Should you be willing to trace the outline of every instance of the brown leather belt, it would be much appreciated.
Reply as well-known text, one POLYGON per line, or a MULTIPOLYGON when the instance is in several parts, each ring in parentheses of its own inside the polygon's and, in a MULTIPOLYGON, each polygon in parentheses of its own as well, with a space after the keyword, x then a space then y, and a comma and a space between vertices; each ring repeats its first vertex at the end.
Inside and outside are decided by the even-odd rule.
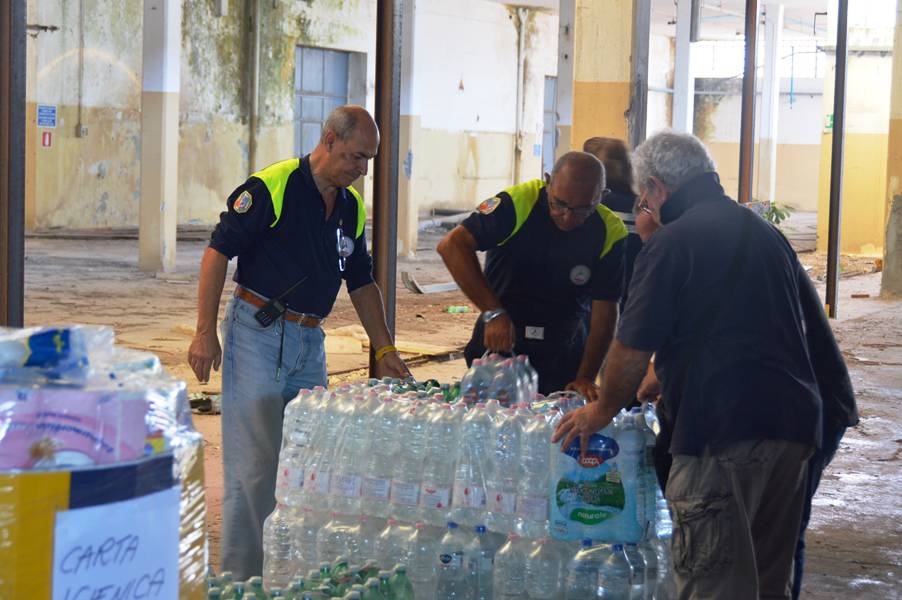
MULTIPOLYGON (((304 327, 313 328, 319 327, 323 320, 317 317, 310 315, 298 313, 288 310, 284 314, 285 320, 297 323, 304 327)), ((258 308, 263 308, 267 303, 267 301, 241 286, 237 286, 234 293, 234 296, 258 308)))

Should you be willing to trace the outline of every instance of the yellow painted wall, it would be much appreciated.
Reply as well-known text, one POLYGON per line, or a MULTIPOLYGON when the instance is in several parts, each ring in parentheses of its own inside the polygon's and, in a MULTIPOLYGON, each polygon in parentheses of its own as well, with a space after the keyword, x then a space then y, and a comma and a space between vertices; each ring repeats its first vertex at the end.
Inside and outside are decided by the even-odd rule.
POLYGON ((579 151, 587 138, 598 136, 628 139, 628 130, 625 112, 630 102, 630 81, 618 82, 590 82, 576 81, 573 88, 573 124, 571 134, 571 148, 579 151))
MULTIPOLYGON (((817 174, 820 167, 821 149, 820 145, 804 144, 779 144, 777 151, 777 174, 776 197, 779 204, 786 205, 797 211, 813 212, 818 210, 819 191, 817 174)), ((733 198, 737 198, 738 178, 739 144, 730 142, 714 142, 705 142, 716 164, 723 185, 727 193, 733 198)), ((758 160, 759 156, 757 144, 755 150, 755 176, 759 174, 758 160)), ((753 191, 756 195, 758 180, 753 181, 753 191)))
MULTIPOLYGON (((882 256, 886 216, 886 172, 883 166, 887 164, 888 134, 877 134, 845 133, 841 235, 840 253, 882 256)), ((826 251, 829 208, 829 192, 832 134, 825 134, 821 149, 821 174, 819 188, 818 251, 826 251)))

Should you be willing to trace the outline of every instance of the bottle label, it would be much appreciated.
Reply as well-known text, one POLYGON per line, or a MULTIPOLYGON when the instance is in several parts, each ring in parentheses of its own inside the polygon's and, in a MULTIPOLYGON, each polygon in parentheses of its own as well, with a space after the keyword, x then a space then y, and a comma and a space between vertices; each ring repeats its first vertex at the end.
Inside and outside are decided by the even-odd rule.
POLYGON ((516 494, 511 493, 509 494, 499 490, 489 490, 487 496, 487 510, 494 513, 515 514, 516 506, 516 494))
POLYGON ((360 497, 362 480, 360 476, 336 474, 332 477, 331 486, 331 493, 335 496, 354 498, 360 497))
POLYGON ((454 486, 453 497, 454 506, 461 508, 474 508, 481 509, 486 507, 486 496, 484 488, 477 486, 471 486, 461 482, 455 482, 454 486))
POLYGON ((522 495, 517 497, 517 515, 527 520, 539 522, 547 520, 549 501, 547 496, 526 495, 522 495))
POLYGON ((391 484, 389 479, 369 478, 363 478, 362 491, 364 497, 367 498, 386 501, 390 498, 391 484))
POLYGON ((441 552, 439 555, 439 568, 442 569, 462 568, 463 562, 463 551, 455 551, 453 552, 441 552))
POLYGON ((288 488, 290 489, 295 488, 299 489, 303 487, 305 478, 304 467, 299 468, 283 467, 280 474, 279 487, 288 488))
POLYGON ((485 573, 491 574, 494 568, 493 561, 493 556, 481 551, 475 556, 470 557, 467 564, 468 571, 472 574, 485 573))
POLYGON ((312 471, 308 480, 314 492, 318 494, 325 495, 329 493, 330 485, 330 473, 327 471, 312 471))
POLYGON ((437 509, 446 509, 450 507, 451 501, 451 494, 452 490, 449 488, 434 487, 427 484, 422 486, 422 492, 420 498, 419 505, 424 508, 437 509))
POLYGON ((419 491, 419 485, 416 483, 408 483, 393 480, 391 483, 391 502, 401 505, 414 506, 418 505, 419 491))

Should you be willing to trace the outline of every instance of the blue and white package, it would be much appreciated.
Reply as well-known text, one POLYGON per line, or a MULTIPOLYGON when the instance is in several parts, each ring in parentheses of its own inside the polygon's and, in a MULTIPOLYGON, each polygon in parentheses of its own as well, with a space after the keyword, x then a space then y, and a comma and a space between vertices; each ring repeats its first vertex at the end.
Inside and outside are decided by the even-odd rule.
POLYGON ((632 430, 617 430, 612 424, 591 436, 586 454, 581 457, 579 438, 575 439, 565 451, 561 453, 559 445, 553 448, 551 487, 551 506, 550 531, 554 538, 564 540, 591 539, 596 542, 617 543, 637 543, 643 538, 645 526, 645 502, 637 500, 644 490, 641 467, 644 449, 644 440, 639 432, 632 430))

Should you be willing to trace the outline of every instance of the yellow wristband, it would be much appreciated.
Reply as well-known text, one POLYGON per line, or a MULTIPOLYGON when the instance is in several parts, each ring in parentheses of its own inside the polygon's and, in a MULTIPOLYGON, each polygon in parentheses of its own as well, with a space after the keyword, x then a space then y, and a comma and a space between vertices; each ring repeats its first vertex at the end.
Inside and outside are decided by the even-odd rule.
POLYGON ((384 356, 388 353, 393 352, 397 352, 397 348, 392 345, 388 345, 378 349, 375 353, 375 361, 381 361, 384 356))

